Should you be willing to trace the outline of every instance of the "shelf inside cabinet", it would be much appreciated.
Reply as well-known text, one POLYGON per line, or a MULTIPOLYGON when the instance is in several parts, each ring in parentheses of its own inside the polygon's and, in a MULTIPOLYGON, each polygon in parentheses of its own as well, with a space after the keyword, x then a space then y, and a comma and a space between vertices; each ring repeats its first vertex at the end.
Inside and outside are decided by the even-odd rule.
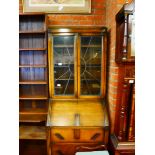
POLYGON ((67 45, 61 44, 63 45, 60 44, 58 45, 54 45, 54 48, 73 48, 75 46, 73 45, 67 45))
POLYGON ((101 45, 81 45, 82 48, 86 47, 95 48, 101 48, 101 45))
POLYGON ((44 126, 20 126, 19 129, 19 139, 33 139, 42 140, 46 140, 46 127, 44 126))
MULTIPOLYGON (((88 79, 82 79, 80 80, 92 81, 97 81, 99 79, 90 79, 86 78, 88 79)), ((73 80, 75 79, 59 79, 57 80, 55 81, 64 81, 73 80)))
POLYGON ((69 79, 65 78, 67 79, 56 79, 56 81, 64 81, 73 80, 75 79, 69 79))
POLYGON ((64 64, 66 63, 61 64, 60 62, 60 64, 58 63, 53 66, 55 67, 60 67, 58 68, 65 67, 73 66, 75 65, 71 63, 69 64, 64 64))
POLYGON ((101 67, 101 63, 99 61, 98 65, 96 62, 96 64, 90 63, 92 64, 82 64, 81 62, 81 67, 86 67, 84 66, 89 67, 101 67))

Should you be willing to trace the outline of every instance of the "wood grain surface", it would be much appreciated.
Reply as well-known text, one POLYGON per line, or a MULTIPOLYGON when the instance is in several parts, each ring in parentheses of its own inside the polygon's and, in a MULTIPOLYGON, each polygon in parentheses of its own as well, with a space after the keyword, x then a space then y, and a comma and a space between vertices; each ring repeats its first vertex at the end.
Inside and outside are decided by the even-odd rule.
POLYGON ((107 112, 104 104, 99 100, 52 100, 49 107, 48 124, 52 124, 52 126, 76 126, 75 117, 76 114, 79 114, 80 118, 79 119, 79 125, 77 126, 90 126, 94 127, 98 126, 101 127, 108 126, 107 112))

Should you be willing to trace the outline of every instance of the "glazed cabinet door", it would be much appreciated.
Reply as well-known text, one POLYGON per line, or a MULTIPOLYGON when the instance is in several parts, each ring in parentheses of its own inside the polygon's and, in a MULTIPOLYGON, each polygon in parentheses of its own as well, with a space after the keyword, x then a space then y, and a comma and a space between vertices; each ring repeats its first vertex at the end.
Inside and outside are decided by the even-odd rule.
POLYGON ((79 88, 80 86, 79 92, 79 96, 83 98, 88 97, 96 97, 103 96, 104 90, 103 86, 105 81, 104 80, 105 66, 104 57, 105 59, 104 42, 104 37, 103 35, 95 34, 87 34, 85 35, 81 35, 80 38, 80 45, 79 59, 79 77, 78 76, 79 82, 79 88), (101 71, 102 69, 102 73, 101 71), (102 86, 101 84, 102 82, 102 86))
POLYGON ((63 96, 64 97, 74 97, 77 88, 76 85, 76 79, 75 81, 76 75, 76 53, 75 48, 76 50, 76 43, 75 45, 76 40, 76 36, 74 35, 69 35, 65 34, 67 35, 52 35, 50 38, 50 44, 51 53, 50 57, 51 59, 50 63, 51 73, 51 88, 52 96, 57 97, 63 96))
POLYGON ((50 96, 53 98, 103 98, 105 95, 105 87, 106 83, 105 79, 106 75, 106 33, 96 33, 98 32, 92 33, 59 33, 54 32, 49 34, 49 54, 50 78, 50 96))

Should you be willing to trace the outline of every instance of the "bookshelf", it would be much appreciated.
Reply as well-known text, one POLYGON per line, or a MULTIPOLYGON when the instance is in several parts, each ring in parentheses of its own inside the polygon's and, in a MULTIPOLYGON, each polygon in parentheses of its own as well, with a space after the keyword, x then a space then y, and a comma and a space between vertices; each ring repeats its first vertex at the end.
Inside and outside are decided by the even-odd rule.
POLYGON ((39 122, 46 121, 48 101, 48 69, 47 54, 48 56, 47 49, 47 18, 45 14, 41 13, 34 13, 36 14, 30 13, 23 13, 19 14, 19 116, 19 121, 22 122, 31 122, 35 123, 39 122))

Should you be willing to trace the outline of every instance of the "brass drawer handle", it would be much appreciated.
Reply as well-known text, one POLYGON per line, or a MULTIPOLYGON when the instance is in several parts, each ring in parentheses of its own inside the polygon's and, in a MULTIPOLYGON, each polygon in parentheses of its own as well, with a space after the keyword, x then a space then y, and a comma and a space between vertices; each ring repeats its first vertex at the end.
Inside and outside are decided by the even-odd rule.
POLYGON ((57 133, 55 133, 55 135, 58 139, 63 140, 64 140, 64 138, 61 134, 57 133))
POLYGON ((94 134, 91 138, 91 140, 96 140, 100 135, 100 133, 98 133, 94 134))

